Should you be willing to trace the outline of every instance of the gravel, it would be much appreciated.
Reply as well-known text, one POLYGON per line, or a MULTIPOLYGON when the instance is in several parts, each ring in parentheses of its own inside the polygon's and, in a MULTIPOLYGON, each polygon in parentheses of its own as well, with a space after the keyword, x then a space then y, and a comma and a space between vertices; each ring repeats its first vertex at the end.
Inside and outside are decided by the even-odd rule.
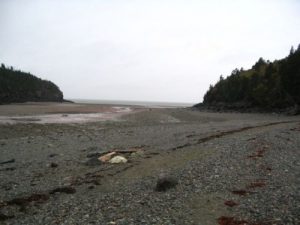
POLYGON ((299 224, 300 213, 299 178, 300 117, 291 117, 263 114, 213 113, 207 113, 184 109, 153 109, 123 116, 121 120, 82 124, 20 124, 0 126, 0 163, 15 158, 14 162, 0 165, 0 224, 135 224, 241 224, 242 220, 245 224, 299 224), (128 163, 114 165, 107 163, 97 163, 94 158, 105 151, 138 149, 140 154, 124 153, 128 163), (162 173, 171 178, 172 186, 161 192, 156 190, 158 179, 162 173))

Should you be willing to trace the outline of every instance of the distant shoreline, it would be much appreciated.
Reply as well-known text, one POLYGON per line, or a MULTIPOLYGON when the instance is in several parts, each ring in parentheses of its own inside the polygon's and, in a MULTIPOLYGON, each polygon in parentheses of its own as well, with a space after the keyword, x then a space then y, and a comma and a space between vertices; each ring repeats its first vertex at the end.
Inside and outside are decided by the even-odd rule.
POLYGON ((139 106, 155 108, 169 108, 186 107, 190 107, 194 105, 195 103, 172 102, 166 102, 146 101, 136 101, 116 100, 107 100, 87 99, 68 99, 71 101, 75 103, 82 104, 89 104, 106 105, 110 105, 129 106, 139 106))

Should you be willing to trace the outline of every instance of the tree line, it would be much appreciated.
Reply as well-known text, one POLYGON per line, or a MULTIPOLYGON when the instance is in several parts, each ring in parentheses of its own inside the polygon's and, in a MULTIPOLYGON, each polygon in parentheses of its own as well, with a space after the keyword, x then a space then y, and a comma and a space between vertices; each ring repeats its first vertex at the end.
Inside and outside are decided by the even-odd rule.
POLYGON ((0 104, 11 103, 15 102, 38 101, 63 101, 63 94, 58 87, 58 86, 51 82, 52 81, 43 80, 29 73, 23 72, 19 70, 16 70, 12 67, 8 67, 1 63, 0 72, 0 104))
POLYGON ((238 69, 233 70, 231 74, 225 78, 221 75, 219 80, 215 85, 211 85, 209 89, 205 94, 203 103, 204 105, 223 104, 240 104, 248 107, 277 108, 284 108, 300 104, 300 44, 296 50, 292 47, 288 56, 280 60, 276 60, 273 62, 267 61, 261 58, 248 70, 238 69))

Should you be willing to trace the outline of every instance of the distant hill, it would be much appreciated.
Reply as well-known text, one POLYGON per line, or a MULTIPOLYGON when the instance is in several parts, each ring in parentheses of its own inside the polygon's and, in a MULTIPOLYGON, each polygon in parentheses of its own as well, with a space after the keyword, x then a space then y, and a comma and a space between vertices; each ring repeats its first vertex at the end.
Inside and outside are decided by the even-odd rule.
POLYGON ((209 89, 205 94, 203 103, 194 106, 199 108, 204 107, 208 107, 215 108, 220 110, 225 109, 249 109, 254 108, 268 110, 281 110, 300 105, 300 45, 295 51, 293 47, 287 57, 280 60, 275 60, 274 62, 266 61, 261 57, 249 70, 237 69, 233 70, 230 76, 225 78, 221 75, 220 80, 215 85, 211 85, 209 89))
POLYGON ((18 103, 30 101, 42 102, 43 101, 51 101, 60 102, 64 101, 63 94, 57 86, 53 83, 51 81, 43 80, 29 73, 26 73, 18 70, 14 70, 12 67, 8 68, 3 64, 1 64, 0 71, 0 104, 14 103, 18 103))

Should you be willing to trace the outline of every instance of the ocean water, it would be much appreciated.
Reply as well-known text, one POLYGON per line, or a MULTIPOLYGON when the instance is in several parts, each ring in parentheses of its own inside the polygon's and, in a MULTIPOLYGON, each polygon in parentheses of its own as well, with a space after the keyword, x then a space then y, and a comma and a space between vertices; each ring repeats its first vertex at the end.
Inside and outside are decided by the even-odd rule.
POLYGON ((139 106, 155 108, 173 108, 186 107, 190 107, 194 105, 196 103, 190 103, 170 102, 160 102, 140 101, 133 101, 113 100, 104 100, 86 99, 69 99, 72 101, 76 103, 93 104, 115 105, 130 106, 139 106))

